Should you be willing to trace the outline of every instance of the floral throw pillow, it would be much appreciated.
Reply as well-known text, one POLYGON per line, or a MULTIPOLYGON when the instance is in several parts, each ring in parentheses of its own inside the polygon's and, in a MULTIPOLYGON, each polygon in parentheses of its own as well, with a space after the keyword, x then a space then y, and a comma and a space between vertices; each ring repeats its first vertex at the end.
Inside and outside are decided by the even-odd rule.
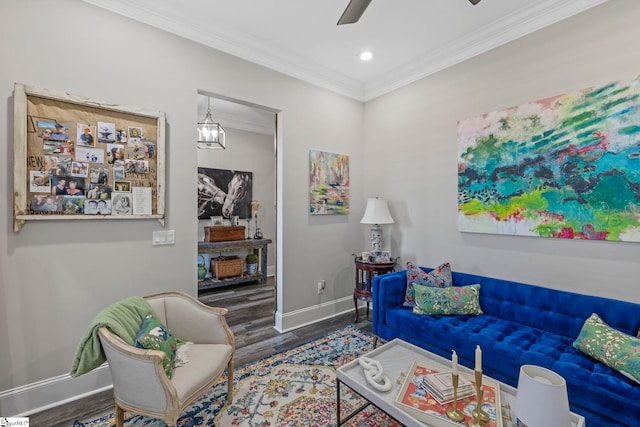
POLYGON ((418 285, 414 285, 415 291, 416 304, 413 308, 413 313, 417 314, 436 315, 472 315, 483 314, 479 302, 479 296, 480 284, 475 284, 466 286, 438 288, 418 285))
POLYGON ((573 344, 574 347, 617 371, 636 382, 640 383, 640 338, 637 338, 612 328, 603 321, 596 313, 593 313, 585 322, 578 337, 573 344))
POLYGON ((406 288, 404 306, 409 307, 415 306, 415 299, 414 284, 435 287, 447 287, 452 286, 451 268, 448 262, 442 264, 428 273, 417 267, 412 262, 407 262, 406 266, 407 276, 407 284, 406 288))
POLYGON ((174 369, 176 365, 176 352, 177 344, 176 340, 172 335, 170 331, 166 326, 162 324, 158 318, 152 315, 148 315, 144 320, 141 329, 138 333, 135 343, 136 347, 146 349, 150 349, 163 351, 166 355, 163 361, 163 367, 168 378, 171 378, 174 369))

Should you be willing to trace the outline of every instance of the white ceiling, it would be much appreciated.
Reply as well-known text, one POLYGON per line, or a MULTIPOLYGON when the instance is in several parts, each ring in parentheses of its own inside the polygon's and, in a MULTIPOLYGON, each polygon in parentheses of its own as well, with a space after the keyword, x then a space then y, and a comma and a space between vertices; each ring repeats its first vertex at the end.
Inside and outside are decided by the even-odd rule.
MULTIPOLYGON (((358 23, 339 26, 335 25, 350 0, 82 0, 89 3, 333 91, 363 101, 367 101, 467 59, 607 1, 603 0, 483 0, 475 7, 467 0, 373 0, 358 23), (375 57, 369 62, 360 62, 359 55, 363 49, 371 50, 375 57)), ((273 134, 273 113, 212 98, 211 107, 215 119, 225 126, 262 133, 273 134)), ((206 111, 206 97, 199 96, 198 119, 203 118, 206 111)))
POLYGON ((362 101, 369 100, 500 45, 607 1, 599 0, 483 0, 475 7, 467 0, 373 0, 358 23, 340 26, 336 23, 349 1, 345 0, 84 0, 84 1, 192 40, 362 101), (369 48, 375 55, 372 61, 364 63, 359 60, 359 52, 369 48))

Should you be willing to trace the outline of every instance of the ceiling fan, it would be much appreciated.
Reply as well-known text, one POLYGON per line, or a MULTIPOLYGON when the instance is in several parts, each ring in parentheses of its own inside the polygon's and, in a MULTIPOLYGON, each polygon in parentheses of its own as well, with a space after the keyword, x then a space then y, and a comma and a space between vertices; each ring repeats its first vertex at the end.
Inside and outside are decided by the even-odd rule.
MULTIPOLYGON (((350 1, 336 25, 341 25, 355 23, 360 19, 364 12, 371 2, 373 0, 350 0, 350 1)), ((472 5, 478 4, 482 0, 469 0, 472 5)))

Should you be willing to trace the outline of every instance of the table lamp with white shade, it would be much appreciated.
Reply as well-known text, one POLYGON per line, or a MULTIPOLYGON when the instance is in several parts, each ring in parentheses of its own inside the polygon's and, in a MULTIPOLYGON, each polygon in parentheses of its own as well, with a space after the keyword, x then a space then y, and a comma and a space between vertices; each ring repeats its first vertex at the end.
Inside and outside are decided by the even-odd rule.
POLYGON ((390 213, 387 202, 388 201, 377 198, 368 198, 365 212, 360 222, 363 224, 371 224, 375 225, 371 229, 370 236, 371 251, 378 251, 382 250, 383 244, 382 231, 379 224, 391 224, 395 222, 390 213))
POLYGON ((571 422, 566 383, 565 378, 550 370, 536 365, 523 365, 520 370, 517 391, 516 405, 517 427, 571 427, 571 422))

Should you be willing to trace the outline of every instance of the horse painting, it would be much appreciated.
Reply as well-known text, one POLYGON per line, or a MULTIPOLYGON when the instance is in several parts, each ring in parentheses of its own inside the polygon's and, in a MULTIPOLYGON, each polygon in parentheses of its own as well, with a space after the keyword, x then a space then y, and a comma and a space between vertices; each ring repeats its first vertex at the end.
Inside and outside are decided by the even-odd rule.
POLYGON ((251 219, 250 202, 252 198, 252 173, 239 171, 218 169, 202 168, 198 168, 198 219, 208 219, 212 216, 222 216, 227 219, 233 216, 237 216, 243 219, 251 219))
POLYGON ((229 182, 227 194, 222 207, 222 214, 224 218, 229 218, 234 211, 238 202, 246 199, 247 187, 250 182, 249 175, 246 173, 236 173, 229 182))
POLYGON ((198 173, 198 182, 197 186, 198 190, 198 212, 199 216, 204 215, 207 205, 216 204, 220 205, 224 203, 227 194, 216 185, 212 178, 202 173, 198 173))

